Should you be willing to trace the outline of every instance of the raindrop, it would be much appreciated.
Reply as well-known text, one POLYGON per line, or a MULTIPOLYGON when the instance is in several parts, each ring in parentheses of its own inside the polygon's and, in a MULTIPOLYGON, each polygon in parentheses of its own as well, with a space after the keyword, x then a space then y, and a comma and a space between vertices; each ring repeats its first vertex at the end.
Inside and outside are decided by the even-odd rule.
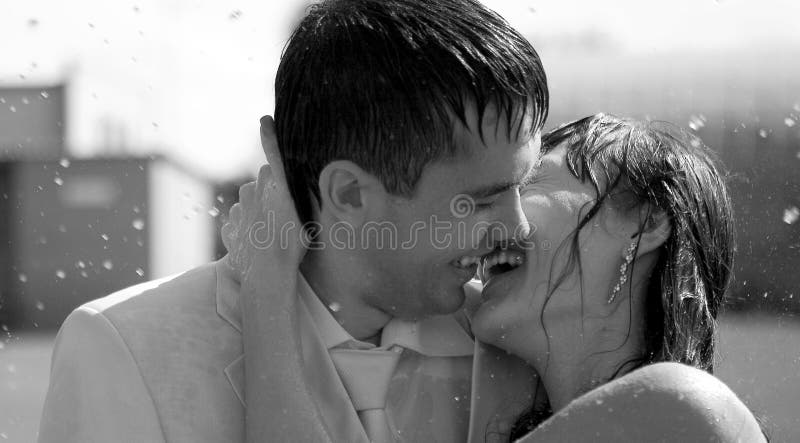
POLYGON ((24 96, 21 99, 22 104, 28 105, 30 102, 28 98, 24 96))
POLYGON ((95 27, 95 25, 93 23, 89 22, 88 24, 89 28, 94 29, 95 27))
POLYGON ((218 208, 214 207, 209 210, 208 213, 211 217, 215 217, 219 216, 220 212, 218 208))
POLYGON ((55 177, 54 179, 54 183, 59 186, 63 185, 63 179, 60 177, 55 177))
POLYGON ((237 9, 231 12, 228 17, 231 20, 238 20, 242 15, 242 11, 237 9))
POLYGON ((144 229, 145 225, 145 221, 139 218, 138 218, 134 220, 133 220, 132 224, 133 228, 140 231, 144 229))
POLYGON ((43 311, 45 308, 45 306, 43 302, 39 301, 36 304, 36 309, 40 311, 43 311))
POLYGON ((56 277, 60 279, 62 279, 66 278, 66 272, 60 269, 56 271, 56 277))
POLYGON ((792 207, 785 209, 783 216, 783 222, 790 225, 796 222, 800 217, 800 209, 793 205, 792 207))
POLYGON ((22 273, 20 273, 18 277, 20 282, 25 283, 28 281, 26 274, 22 273))
POLYGON ((145 276, 143 275, 145 274, 143 269, 141 268, 137 268, 135 272, 137 272, 135 273, 141 277, 145 276))
POLYGON ((78 268, 84 269, 86 266, 86 264, 82 261, 78 261, 77 264, 78 268))
POLYGON ((27 22, 28 27, 34 28, 38 26, 39 24, 39 23, 38 19, 34 18, 30 18, 27 22))
POLYGON ((767 138, 768 134, 768 131, 764 129, 760 129, 758 135, 762 138, 767 138))
POLYGON ((784 123, 787 127, 791 127, 795 126, 796 122, 795 120, 790 117, 788 117, 784 119, 784 123))
POLYGON ((793 107, 793 110, 799 112, 800 112, 800 103, 795 103, 793 107))
POLYGON ((87 278, 88 276, 89 275, 85 272, 87 271, 81 271, 80 274, 83 278, 87 278))
POLYGON ((341 309, 341 304, 340 304, 337 302, 332 302, 329 306, 330 310, 333 312, 339 312, 341 309))
POLYGON ((132 8, 135 13, 139 13, 141 10, 139 6, 138 5, 134 5, 133 8, 132 8))
POLYGON ((222 194, 219 194, 216 198, 219 203, 224 203, 224 198, 222 194))
POLYGON ((102 234, 101 237, 103 240, 107 241, 109 240, 109 236, 106 234, 102 234))
POLYGON ((69 168, 70 164, 70 162, 68 159, 64 158, 62 158, 59 163, 63 168, 69 168))
POLYGON ((113 269, 113 264, 111 260, 104 260, 102 264, 103 266, 106 270, 110 270, 113 269))
POLYGON ((40 95, 43 99, 45 99, 49 98, 49 93, 46 91, 42 91, 41 90, 40 95))
POLYGON ((595 403, 598 405, 602 405, 604 402, 604 400, 600 398, 599 398, 595 400, 595 403))
POLYGON ((140 208, 138 206, 134 206, 133 208, 133 212, 138 214, 140 212, 140 208))
POLYGON ((0 97, 0 104, 5 104, 6 102, 6 101, 4 97, 0 97))
POLYGON ((158 129, 159 128, 159 124, 155 122, 153 122, 151 123, 154 129, 158 129))
POLYGON ((9 110, 13 113, 17 112, 16 111, 16 107, 12 105, 9 108, 9 110))
POLYGON ((457 403, 458 402, 460 401, 460 397, 459 396, 455 396, 454 399, 457 403))
POLYGON ((690 120, 688 125, 691 129, 697 131, 705 126, 706 118, 703 114, 698 115, 694 115, 690 116, 690 120))
POLYGON ((765 300, 768 296, 768 292, 764 292, 763 297, 765 300))

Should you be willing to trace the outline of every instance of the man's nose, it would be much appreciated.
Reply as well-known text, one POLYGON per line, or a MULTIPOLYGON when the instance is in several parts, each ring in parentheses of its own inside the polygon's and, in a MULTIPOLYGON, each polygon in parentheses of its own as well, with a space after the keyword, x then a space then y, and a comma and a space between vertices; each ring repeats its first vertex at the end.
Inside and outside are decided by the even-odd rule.
POLYGON ((504 205, 503 211, 497 215, 496 224, 496 228, 491 230, 492 236, 491 240, 495 243, 500 243, 512 241, 519 241, 525 239, 530 235, 531 229, 528 221, 523 210, 519 192, 516 192, 508 205, 504 205))

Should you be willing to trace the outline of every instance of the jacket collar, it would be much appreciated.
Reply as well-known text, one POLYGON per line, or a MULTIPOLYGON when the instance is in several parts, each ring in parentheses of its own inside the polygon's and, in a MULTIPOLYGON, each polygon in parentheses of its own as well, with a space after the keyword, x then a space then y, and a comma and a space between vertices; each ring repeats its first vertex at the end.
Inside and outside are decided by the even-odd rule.
POLYGON ((239 299, 240 283, 235 271, 228 265, 227 256, 215 262, 217 279, 216 286, 216 307, 218 315, 229 323, 240 333, 242 332, 241 319, 241 311, 239 305, 239 299))

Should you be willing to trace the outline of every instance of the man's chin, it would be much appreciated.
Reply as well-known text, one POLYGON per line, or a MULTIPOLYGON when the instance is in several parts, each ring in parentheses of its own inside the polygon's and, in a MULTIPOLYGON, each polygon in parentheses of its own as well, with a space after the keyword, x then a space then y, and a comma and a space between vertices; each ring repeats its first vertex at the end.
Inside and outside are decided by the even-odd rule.
POLYGON ((446 315, 454 313, 463 307, 466 299, 466 295, 463 286, 459 286, 447 289, 444 296, 436 299, 438 303, 434 307, 435 313, 432 315, 446 315))

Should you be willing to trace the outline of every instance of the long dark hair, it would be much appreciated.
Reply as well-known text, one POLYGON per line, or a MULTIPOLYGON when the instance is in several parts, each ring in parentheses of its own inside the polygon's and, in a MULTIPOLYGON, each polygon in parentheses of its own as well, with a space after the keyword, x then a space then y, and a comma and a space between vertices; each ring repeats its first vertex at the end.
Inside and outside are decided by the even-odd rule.
MULTIPOLYGON (((672 230, 664 245, 649 281, 645 304, 644 348, 637 358, 622 363, 611 379, 638 367, 657 362, 680 362, 713 373, 716 319, 731 280, 734 249, 734 230, 732 208, 723 174, 714 155, 697 137, 669 123, 628 119, 601 113, 569 123, 546 134, 542 140, 544 153, 565 143, 567 165, 571 173, 583 182, 590 182, 595 190, 595 199, 587 205, 573 232, 559 248, 569 253, 568 263, 557 276, 552 276, 547 299, 571 273, 581 271, 579 232, 598 212, 604 204, 609 204, 620 192, 633 197, 628 203, 637 207, 646 207, 661 211, 670 218, 672 230)), ((511 440, 524 436, 552 414, 547 404, 529 410, 519 418, 511 431, 511 440)), ((639 227, 641 232, 646 222, 643 218, 639 227)))

